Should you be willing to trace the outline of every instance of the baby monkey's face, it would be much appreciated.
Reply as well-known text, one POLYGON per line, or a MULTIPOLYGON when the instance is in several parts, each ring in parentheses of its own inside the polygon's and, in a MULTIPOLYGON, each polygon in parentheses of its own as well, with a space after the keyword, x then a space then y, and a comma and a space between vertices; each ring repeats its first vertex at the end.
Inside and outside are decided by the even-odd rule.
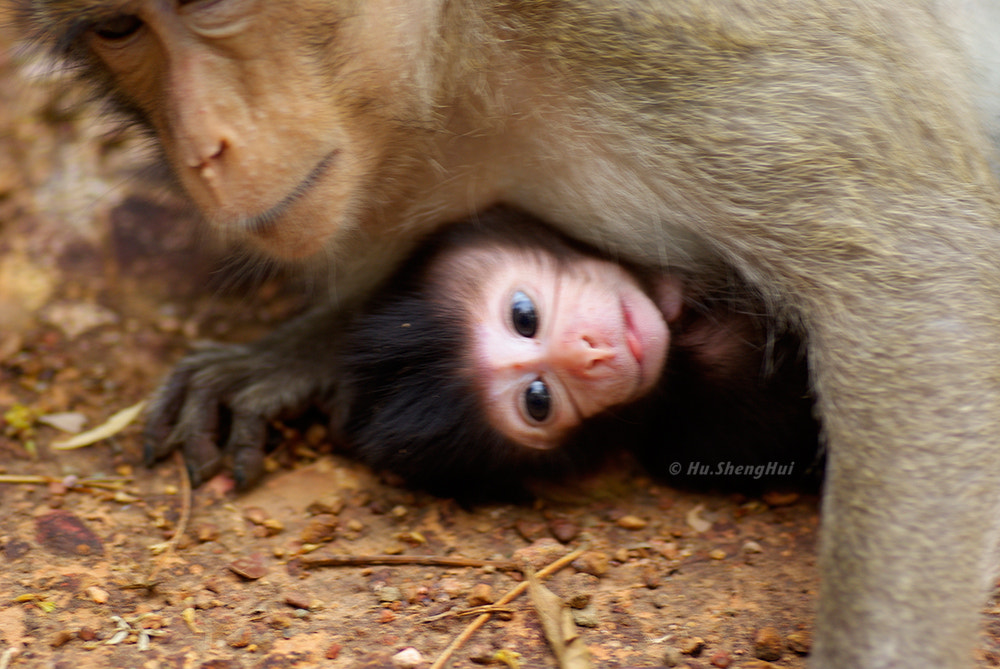
POLYGON ((609 408, 636 400, 652 390, 663 371, 670 334, 661 310, 632 275, 614 263, 587 257, 558 261, 543 251, 529 252, 506 249, 480 249, 472 252, 502 257, 499 263, 493 258, 481 265, 491 276, 481 278, 482 300, 470 306, 473 344, 471 350, 489 421, 510 439, 526 446, 545 449, 560 445, 569 431, 582 421, 609 408))

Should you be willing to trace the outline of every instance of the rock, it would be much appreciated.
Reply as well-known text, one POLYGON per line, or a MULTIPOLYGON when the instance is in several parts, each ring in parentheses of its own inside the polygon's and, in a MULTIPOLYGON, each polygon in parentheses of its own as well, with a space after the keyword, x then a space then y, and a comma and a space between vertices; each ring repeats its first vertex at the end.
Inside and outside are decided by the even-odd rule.
POLYGON ((491 586, 485 583, 477 583, 471 590, 466 600, 470 606, 482 606, 492 604, 496 599, 491 586))
POLYGON ((681 640, 678 646, 678 650, 683 654, 695 657, 701 654, 704 649, 706 644, 703 638, 697 636, 681 640))
POLYGON ((343 499, 339 495, 331 493, 310 503, 306 509, 309 514, 314 515, 320 515, 324 514, 337 515, 343 510, 345 503, 343 499))
POLYGON ((781 634, 773 627, 766 627, 759 630, 755 636, 753 653, 756 658, 767 661, 774 661, 779 659, 782 655, 784 647, 784 640, 781 634))
POLYGON ((586 551, 578 558, 572 562, 572 567, 578 571, 600 577, 607 573, 610 564, 610 560, 607 554, 599 551, 586 551))
POLYGON ((261 578, 268 573, 264 561, 264 556, 258 552, 250 555, 239 558, 229 564, 228 568, 236 574, 248 580, 255 580, 261 578))
POLYGON ((787 647, 797 654, 804 655, 809 653, 811 649, 811 635, 807 631, 792 632, 786 637, 787 647))
POLYGON ((765 503, 772 507, 788 506, 797 502, 800 496, 797 492, 768 491, 761 496, 765 503))
POLYGON ((530 545, 514 552, 513 558, 515 562, 529 566, 537 570, 542 568, 566 554, 569 550, 556 540, 548 537, 544 537, 535 541, 530 545))
POLYGON ((328 542, 335 538, 337 528, 339 524, 338 518, 332 514, 325 513, 315 515, 311 518, 300 534, 300 538, 303 543, 310 544, 318 544, 328 542))
POLYGON ((571 609, 572 618, 575 624, 580 627, 591 628, 595 628, 599 626, 600 618, 598 611, 594 605, 591 603, 581 609, 571 609))
POLYGON ((400 669, 415 669, 424 662, 422 655, 418 650, 412 647, 407 647, 391 657, 392 664, 400 669))
POLYGON ((377 590, 378 599, 382 603, 389 603, 401 601, 403 597, 402 591, 398 587, 392 586, 383 586, 377 590))
POLYGON ((732 663, 732 658, 730 654, 725 651, 720 650, 713 653, 710 659, 710 663, 711 665, 720 669, 727 669, 732 663))
POLYGON ((558 517, 549 521, 549 529, 554 537, 563 544, 568 543, 575 539, 580 534, 581 528, 574 522, 565 518, 558 517))
POLYGON ((630 530, 640 530, 646 528, 648 524, 646 520, 633 515, 625 515, 617 520, 616 524, 620 527, 630 530))

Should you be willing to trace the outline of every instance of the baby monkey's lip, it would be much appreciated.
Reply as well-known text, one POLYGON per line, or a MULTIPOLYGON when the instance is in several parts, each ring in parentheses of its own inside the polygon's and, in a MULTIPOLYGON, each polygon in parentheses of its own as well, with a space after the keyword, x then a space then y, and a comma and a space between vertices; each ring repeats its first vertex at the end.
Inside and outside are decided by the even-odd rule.
POLYGON ((644 350, 629 308, 623 301, 621 306, 623 314, 625 329, 625 341, 632 355, 640 367, 640 372, 642 369, 642 364, 644 357, 644 350))

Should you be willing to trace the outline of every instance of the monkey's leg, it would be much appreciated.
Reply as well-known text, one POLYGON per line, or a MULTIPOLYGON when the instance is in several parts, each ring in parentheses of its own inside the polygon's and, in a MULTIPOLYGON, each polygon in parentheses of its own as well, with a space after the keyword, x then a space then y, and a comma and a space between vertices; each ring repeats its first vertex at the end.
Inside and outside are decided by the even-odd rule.
POLYGON ((1000 281, 998 235, 994 232, 980 241, 997 249, 992 259, 974 251, 954 254, 954 263, 928 264, 922 287, 910 292, 884 281, 854 306, 857 311, 818 322, 811 331, 821 409, 830 444, 821 522, 820 568, 822 580, 812 667, 827 669, 850 667, 971 667, 980 611, 996 570, 995 553, 1000 525, 1000 324, 1000 281))
POLYGON ((247 345, 218 345, 190 354, 179 363, 158 390, 151 403, 144 432, 145 459, 149 464, 178 448, 182 450, 194 485, 198 485, 226 465, 230 466, 239 485, 244 487, 255 482, 262 474, 267 425, 269 421, 283 414, 300 412, 336 384, 338 377, 336 354, 343 322, 341 313, 333 308, 311 312, 289 322, 255 343, 247 345), (225 445, 220 445, 223 419, 230 421, 225 445))

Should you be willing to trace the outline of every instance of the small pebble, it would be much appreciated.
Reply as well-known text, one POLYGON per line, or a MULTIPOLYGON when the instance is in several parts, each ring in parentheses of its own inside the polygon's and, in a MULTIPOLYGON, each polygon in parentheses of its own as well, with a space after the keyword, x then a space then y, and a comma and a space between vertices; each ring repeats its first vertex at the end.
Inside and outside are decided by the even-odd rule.
POLYGON ((600 621, 600 617, 595 606, 591 603, 581 609, 571 609, 572 618, 575 624, 580 627, 591 628, 595 628, 599 626, 600 621))
POLYGON ((651 548, 668 560, 674 560, 680 558, 680 551, 677 543, 673 542, 665 542, 657 540, 651 540, 650 543, 651 548))
POLYGON ((229 569, 238 575, 249 580, 255 580, 260 578, 267 574, 267 569, 264 563, 264 556, 258 552, 250 555, 239 558, 228 565, 229 569))
POLYGON ((293 622, 294 622, 292 618, 284 613, 271 613, 266 617, 266 621, 269 626, 274 629, 286 629, 292 626, 293 622))
POLYGON ((311 603, 308 597, 302 593, 291 592, 284 594, 284 602, 291 607, 301 609, 309 609, 311 603))
POLYGON ((732 657, 726 652, 721 650, 712 654, 710 661, 711 665, 723 669, 727 669, 732 663, 732 657))
POLYGON ((345 505, 344 500, 338 495, 332 493, 310 503, 306 510, 310 515, 320 515, 324 514, 337 515, 342 511, 345 505))
POLYGON ((692 637, 681 640, 679 644, 678 648, 682 654, 694 657, 699 655, 704 649, 706 644, 703 638, 699 637, 692 637))
POLYGON ((86 593, 94 603, 101 604, 105 604, 109 599, 109 593, 106 591, 96 586, 91 586, 86 589, 86 593))
POLYGON ((319 544, 328 542, 335 538, 337 529, 339 522, 336 516, 332 514, 319 514, 312 517, 302 531, 300 537, 303 543, 310 544, 319 544))
POLYGON ((453 578, 447 577, 440 580, 440 590, 449 597, 453 599, 460 596, 468 590, 468 584, 464 581, 453 578))
POLYGON ((381 603, 389 603, 401 601, 404 597, 400 588, 393 586, 385 586, 377 589, 378 598, 381 603))
POLYGON ((646 520, 633 515, 624 515, 615 522, 619 527, 630 530, 640 530, 646 528, 648 524, 646 520))
POLYGON ((578 571, 600 577, 607 573, 610 564, 610 560, 607 554, 597 551, 587 551, 578 558, 572 562, 572 567, 578 571))
POLYGON ((683 656, 679 649, 673 647, 669 647, 664 650, 663 659, 664 665, 668 667, 675 667, 681 664, 684 660, 683 656))
POLYGON ((533 542, 546 536, 547 525, 541 522, 522 519, 518 519, 515 523, 515 530, 525 541, 533 542))
POLYGON ((544 537, 537 540, 530 545, 517 550, 513 555, 513 560, 518 563, 527 565, 535 569, 540 569, 566 554, 569 550, 553 538, 544 537))
POLYGON ((273 536, 283 531, 284 527, 283 523, 278 519, 270 518, 264 521, 261 525, 266 531, 268 536, 273 536))
POLYGON ((714 560, 721 560, 725 559, 727 555, 725 551, 721 549, 714 549, 709 552, 709 557, 714 560))
POLYGON ((754 541, 748 541, 743 544, 742 549, 744 553, 749 554, 756 554, 763 553, 763 549, 760 544, 754 541))
POLYGON ((54 648, 60 647, 71 641, 76 636, 72 631, 66 630, 62 630, 53 635, 49 642, 49 645, 54 648))
POLYGON ((549 529, 554 537, 562 543, 569 543, 578 537, 581 531, 580 526, 568 519, 559 517, 549 521, 549 529))
POLYGON ((246 648, 252 641, 252 633, 248 627, 241 627, 234 631, 226 637, 226 644, 233 648, 246 648))
POLYGON ((496 600, 492 587, 488 584, 482 583, 477 583, 471 590, 466 600, 470 606, 481 606, 491 604, 496 600))
POLYGON ((410 647, 404 649, 392 656, 391 660, 393 664, 400 669, 415 669, 422 664, 424 660, 420 652, 414 648, 410 647))
POLYGON ((775 507, 787 506, 796 503, 800 496, 797 492, 768 491, 761 496, 763 500, 768 506, 775 507))
POLYGON ((641 567, 640 573, 642 584, 649 589, 656 589, 662 585, 662 570, 656 565, 650 564, 646 564, 641 567))
POLYGON ((811 649, 811 636, 807 631, 791 632, 786 638, 787 647, 797 654, 804 655, 808 654, 811 649))
POLYGON ((270 515, 263 509, 259 507, 246 507, 243 512, 243 517, 250 522, 256 525, 261 525, 270 518, 270 515))
POLYGON ((755 636, 753 653, 756 658, 767 661, 773 661, 778 659, 782 656, 784 645, 784 640, 778 630, 773 627, 766 627, 759 630, 755 636))
POLYGON ((469 646, 466 654, 470 662, 480 665, 491 665, 494 661, 495 651, 492 646, 484 643, 469 646))
POLYGON ((218 540, 220 533, 219 527, 215 525, 214 523, 200 523, 195 529, 195 534, 198 541, 202 543, 218 540))

